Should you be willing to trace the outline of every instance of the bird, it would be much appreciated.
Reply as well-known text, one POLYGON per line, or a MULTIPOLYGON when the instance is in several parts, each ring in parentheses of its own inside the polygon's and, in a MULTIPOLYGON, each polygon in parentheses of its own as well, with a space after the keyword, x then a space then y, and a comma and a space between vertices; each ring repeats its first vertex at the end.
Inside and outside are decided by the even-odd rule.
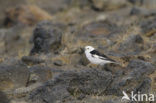
POLYGON ((118 64, 116 61, 110 58, 104 54, 101 53, 94 48, 95 47, 89 46, 85 46, 85 54, 87 58, 92 64, 103 65, 110 63, 113 63, 118 64))

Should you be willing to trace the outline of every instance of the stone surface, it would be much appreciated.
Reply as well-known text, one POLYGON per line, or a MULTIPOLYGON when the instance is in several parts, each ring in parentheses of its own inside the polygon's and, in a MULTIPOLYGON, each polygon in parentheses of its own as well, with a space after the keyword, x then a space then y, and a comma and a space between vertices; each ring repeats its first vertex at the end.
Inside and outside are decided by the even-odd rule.
POLYGON ((48 21, 42 21, 44 22, 40 22, 35 29, 33 35, 33 40, 34 46, 31 51, 32 54, 37 53, 44 52, 42 53, 47 53, 51 51, 56 51, 56 48, 57 50, 60 46, 61 44, 62 34, 62 30, 61 32, 60 28, 56 27, 58 26, 48 21))
POLYGON ((28 69, 30 69, 30 76, 29 80, 28 85, 32 83, 41 82, 45 82, 50 79, 52 78, 52 73, 51 68, 46 67, 42 66, 34 66, 28 69))
POLYGON ((134 5, 144 6, 145 7, 152 8, 156 8, 155 3, 156 5, 156 1, 154 0, 126 0, 128 1, 134 5))
POLYGON ((143 21, 143 22, 140 23, 141 29, 142 27, 142 32, 148 36, 151 36, 156 33, 155 28, 156 30, 156 23, 154 22, 156 19, 156 18, 151 18, 153 19, 148 19, 143 21))
POLYGON ((82 95, 99 94, 103 94, 103 93, 107 88, 109 84, 110 84, 112 79, 112 75, 109 73, 102 71, 94 69, 90 70, 88 70, 79 72, 69 71, 70 72, 65 72, 61 74, 53 80, 50 81, 45 84, 44 86, 33 92, 31 94, 29 99, 34 103, 41 103, 50 102, 63 101, 67 99, 67 100, 74 97, 79 97, 82 95), (62 93, 63 91, 63 95, 62 93))
POLYGON ((0 91, 0 103, 9 103, 10 101, 6 95, 6 94, 0 91))
POLYGON ((115 95, 115 94, 117 95, 121 95, 121 92, 122 90, 129 91, 129 92, 132 91, 138 92, 139 91, 143 93, 148 93, 150 91, 151 79, 145 76, 149 75, 147 74, 152 74, 155 70, 154 66, 151 64, 147 62, 145 62, 141 60, 132 60, 134 61, 130 61, 130 62, 126 69, 122 74, 118 75, 115 76, 111 85, 107 92, 108 94, 115 95))
POLYGON ((129 73, 132 77, 139 78, 144 75, 146 74, 147 75, 153 73, 155 70, 154 66, 150 63, 142 61, 143 60, 134 60, 130 61, 130 62, 127 67, 128 71, 130 69, 132 69, 132 72, 129 73))
POLYGON ((46 62, 45 61, 45 60, 39 57, 29 56, 24 56, 21 58, 24 63, 29 64, 38 64, 46 62))
POLYGON ((139 53, 143 50, 144 50, 144 46, 143 43, 144 45, 144 40, 143 39, 140 35, 136 34, 133 35, 133 34, 129 36, 120 44, 120 45, 118 49, 118 50, 123 51, 126 53, 127 52, 129 54, 134 54, 132 55, 139 53))
POLYGON ((0 82, 1 80, 0 85, 0 90, 4 90, 17 88, 21 87, 26 86, 27 82, 28 82, 29 74, 30 74, 28 68, 24 65, 20 64, 22 65, 5 65, 1 64, 0 67, 0 82))
POLYGON ((146 93, 150 92, 151 80, 150 78, 146 77, 146 74, 151 74, 153 70, 154 72, 154 67, 149 63, 140 60, 131 62, 127 67, 126 70, 124 70, 122 74, 115 73, 114 75, 105 71, 100 70, 96 69, 86 70, 78 72, 71 71, 69 72, 65 72, 61 74, 53 80, 52 80, 48 82, 37 90, 31 93, 30 98, 29 98, 33 103, 37 103, 37 102, 41 103, 45 103, 44 100, 47 102, 53 101, 54 102, 58 101, 60 102, 65 100, 69 101, 74 98, 78 98, 76 100, 82 99, 86 97, 84 96, 91 95, 111 95, 122 96, 122 90, 130 92, 133 91, 137 93, 138 91, 142 93, 146 93), (61 94, 59 93, 64 92, 64 94, 59 95, 61 94), (134 74, 134 71, 135 75, 131 75, 134 74), (140 73, 138 74, 136 74, 136 73, 140 73), (135 63, 137 64, 132 64, 135 63))

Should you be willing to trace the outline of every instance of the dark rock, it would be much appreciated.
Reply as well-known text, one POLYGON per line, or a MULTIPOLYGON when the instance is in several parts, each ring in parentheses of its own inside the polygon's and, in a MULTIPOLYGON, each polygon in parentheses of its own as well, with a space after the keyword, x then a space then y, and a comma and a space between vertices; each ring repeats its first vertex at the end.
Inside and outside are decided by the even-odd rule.
POLYGON ((156 19, 156 18, 151 18, 153 19, 147 19, 143 21, 140 23, 140 27, 142 28, 142 32, 148 36, 152 35, 153 34, 156 33, 155 28, 156 30, 156 21, 155 23, 156 19), (152 33, 152 34, 151 34, 151 33, 152 33))
POLYGON ((30 44, 28 44, 28 40, 30 39, 30 35, 32 31, 29 27, 29 29, 19 24, 20 25, 17 25, 13 27, 5 29, 1 29, 0 32, 1 34, 0 35, 3 35, 1 36, 2 38, 0 39, 4 39, 0 42, 2 43, 1 46, 2 47, 0 51, 2 51, 3 55, 2 53, 3 57, 5 53, 6 54, 8 55, 6 56, 15 55, 13 56, 18 55, 21 53, 23 55, 28 55, 23 53, 27 52, 26 51, 26 49, 29 53, 30 44), (24 51, 26 52, 23 52, 24 51))
POLYGON ((152 73, 152 71, 153 73, 155 69, 156 70, 152 64, 151 63, 140 60, 134 60, 130 61, 130 62, 127 67, 127 70, 131 70, 132 71, 128 73, 134 78, 138 78, 137 79, 144 75, 148 75, 152 73))
POLYGON ((0 103, 10 103, 10 101, 5 94, 6 93, 4 93, 0 91, 0 103))
POLYGON ((12 47, 12 44, 15 44, 15 39, 17 43, 20 37, 18 34, 19 30, 17 33, 16 28, 11 28, 7 29, 1 29, 0 31, 1 43, 4 45, 1 45, 2 50, 1 48, 2 53, 4 53, 14 50, 15 47, 16 49, 16 47, 15 45, 13 49, 12 47), (11 46, 11 50, 10 48, 11 46), (13 32, 15 33, 12 33, 13 32))
POLYGON ((138 7, 133 7, 130 12, 130 16, 131 15, 141 16, 148 17, 156 15, 156 11, 154 10, 144 8, 138 7))
POLYGON ((61 45, 62 33, 58 26, 57 27, 54 23, 53 25, 50 21, 42 21, 44 22, 40 22, 35 29, 33 35, 33 40, 34 46, 31 51, 31 54, 38 53, 42 53, 40 52, 47 53, 51 51, 56 51, 60 46, 61 45))
POLYGON ((63 72, 64 72, 64 70, 56 68, 57 69, 45 66, 35 65, 37 66, 33 66, 29 68, 30 72, 30 76, 29 80, 28 85, 39 82, 45 82, 51 79, 57 75, 63 72))
POLYGON ((137 79, 129 76, 124 76, 122 77, 118 77, 114 79, 112 83, 109 87, 105 93, 108 95, 111 95, 122 96, 122 91, 132 92, 131 91, 137 92, 148 93, 150 91, 151 87, 151 79, 147 78, 149 77, 144 77, 144 76, 140 78, 137 79))
POLYGON ((0 85, 0 89, 2 90, 11 89, 18 88, 23 86, 27 86, 26 85, 28 81, 29 75, 30 74, 28 68, 24 65, 5 65, 1 64, 0 67, 0 82, 1 80, 0 85))
POLYGON ((153 81, 149 78, 145 78, 142 82, 142 83, 139 84, 138 87, 137 86, 134 92, 138 93, 137 92, 143 93, 147 93, 148 92, 149 94, 151 87, 151 81, 153 81))
POLYGON ((20 60, 17 58, 5 58, 1 64, 4 65, 23 65, 24 63, 20 60))
POLYGON ((130 14, 131 15, 139 15, 141 12, 141 10, 135 7, 131 9, 130 14))
POLYGON ((125 73, 119 76, 120 75, 115 75, 112 83, 107 90, 106 94, 117 95, 117 96, 122 95, 122 91, 124 90, 130 92, 132 91, 145 93, 149 92, 151 85, 151 79, 147 77, 146 76, 150 74, 155 70, 154 67, 155 66, 151 66, 153 65, 149 63, 141 60, 135 60, 131 61, 129 65, 127 67, 125 73))
POLYGON ((135 35, 131 35, 129 36, 121 43, 119 48, 118 49, 118 50, 123 51, 124 51, 124 53, 128 52, 128 54, 136 54, 142 51, 143 49, 144 51, 144 41, 142 37, 140 35, 136 34, 135 35))
POLYGON ((142 5, 144 0, 126 0, 133 4, 137 4, 142 5))
POLYGON ((102 69, 106 71, 111 72, 111 73, 116 75, 117 77, 117 75, 122 76, 124 73, 123 69, 125 69, 119 64, 104 64, 106 65, 102 66, 102 69))
MULTIPOLYGON (((88 96, 84 99, 83 100, 84 103, 121 103, 121 98, 119 97, 108 96, 104 95, 105 96, 97 96, 99 97, 95 96, 88 96)), ((80 100, 80 102, 81 102, 81 101, 80 100)), ((78 103, 79 103, 79 102, 78 101, 78 103)))
POLYGON ((103 70, 93 69, 86 70, 82 70, 78 72, 74 71, 70 71, 64 72, 57 76, 52 80, 49 81, 44 85, 31 93, 29 100, 34 103, 45 103, 44 101, 48 102, 52 101, 53 102, 59 101, 60 102, 65 101, 69 101, 68 102, 74 99, 78 100, 83 99, 88 95, 111 95, 122 96, 122 90, 130 92, 133 91, 138 92, 138 91, 142 93, 145 92, 149 92, 151 83, 151 79, 145 76, 151 74, 153 70, 154 72, 154 68, 151 64, 141 60, 133 60, 135 61, 131 61, 129 65, 123 70, 121 69, 112 74, 107 72, 103 70), (63 92, 64 94, 61 93, 63 92))
POLYGON ((130 42, 139 43, 143 43, 143 38, 139 35, 131 35, 127 38, 126 42, 130 42))
POLYGON ((31 66, 33 67, 29 68, 31 74, 30 75, 30 76, 28 84, 29 86, 31 83, 42 82, 46 82, 48 80, 52 78, 52 73, 51 68, 43 66, 31 66))
POLYGON ((150 8, 155 8, 155 5, 156 1, 154 0, 126 0, 128 1, 134 5, 142 6, 150 8))
POLYGON ((27 64, 37 64, 44 63, 46 61, 43 59, 38 57, 32 56, 23 56, 22 59, 23 62, 27 64))
POLYGON ((76 72, 72 71, 65 72, 61 74, 53 80, 52 80, 48 82, 44 85, 31 93, 29 100, 34 103, 43 103, 47 102, 52 103, 58 101, 70 100, 74 97, 80 97, 83 95, 99 94, 103 94, 104 92, 108 87, 112 80, 112 76, 111 74, 100 70, 94 69, 90 70, 85 70, 80 72, 76 72))
POLYGON ((83 72, 71 80, 69 84, 68 90, 72 95, 76 96, 80 94, 90 95, 93 94, 99 94, 99 95, 104 93, 104 92, 107 88, 111 82, 112 78, 112 75, 111 74, 107 72, 101 71, 94 69, 92 70, 83 72), (86 73, 88 74, 85 74, 86 73))
POLYGON ((54 65, 59 66, 63 66, 64 65, 62 61, 60 60, 56 60, 55 62, 54 60, 54 65))
POLYGON ((149 92, 150 88, 151 82, 146 82, 148 84, 145 84, 146 79, 147 81, 147 77, 136 79, 132 77, 128 76, 124 76, 122 77, 118 77, 114 78, 112 83, 106 91, 106 93, 105 91, 106 95, 111 95, 122 96, 122 91, 132 92, 130 91, 138 92, 139 90, 143 90, 139 92, 142 92, 144 89, 144 92, 147 92, 145 93, 149 92), (145 87, 146 85, 147 87, 147 88, 145 87))
POLYGON ((139 43, 143 43, 143 38, 139 35, 133 35, 132 37, 131 35, 128 41, 131 41, 132 39, 132 42, 139 43))
POLYGON ((101 103, 117 103, 111 100, 108 100, 101 103))
POLYGON ((1 43, 0 47, 1 49, 0 50, 0 54, 4 52, 5 50, 5 36, 7 32, 7 30, 5 29, 0 29, 0 45, 1 43))

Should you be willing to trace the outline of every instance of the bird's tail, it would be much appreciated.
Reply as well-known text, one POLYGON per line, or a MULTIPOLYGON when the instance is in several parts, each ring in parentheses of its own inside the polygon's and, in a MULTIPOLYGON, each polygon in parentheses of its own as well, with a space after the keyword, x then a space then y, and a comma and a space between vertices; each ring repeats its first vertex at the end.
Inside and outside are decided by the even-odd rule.
POLYGON ((112 62, 111 63, 119 65, 121 65, 121 63, 114 61, 112 62))

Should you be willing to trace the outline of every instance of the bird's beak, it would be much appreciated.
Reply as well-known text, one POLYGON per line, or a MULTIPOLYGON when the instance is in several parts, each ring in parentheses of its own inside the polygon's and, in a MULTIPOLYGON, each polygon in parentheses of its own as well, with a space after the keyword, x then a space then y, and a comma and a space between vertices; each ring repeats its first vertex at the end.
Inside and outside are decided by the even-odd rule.
POLYGON ((79 52, 79 54, 83 54, 85 50, 83 49, 85 48, 80 47, 79 50, 78 54, 79 52))
POLYGON ((86 51, 86 48, 83 48, 84 51, 86 51))
POLYGON ((81 51, 84 52, 85 50, 85 48, 81 48, 81 51))

